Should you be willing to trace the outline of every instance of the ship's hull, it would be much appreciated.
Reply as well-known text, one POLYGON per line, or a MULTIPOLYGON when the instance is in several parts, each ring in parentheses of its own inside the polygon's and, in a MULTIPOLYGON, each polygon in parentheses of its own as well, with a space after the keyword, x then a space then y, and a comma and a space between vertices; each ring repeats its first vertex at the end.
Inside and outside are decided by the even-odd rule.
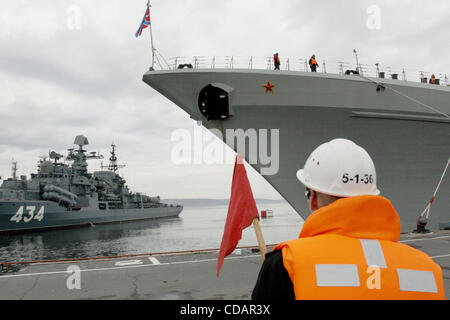
POLYGON ((134 208, 120 209, 98 210, 85 208, 70 211, 50 201, 2 201, 0 204, 0 233, 16 233, 76 227, 99 224, 114 223, 172 217, 177 217, 181 212, 184 207, 178 206, 173 206, 149 208, 134 208), (40 215, 39 213, 42 207, 44 209, 40 215))
MULTIPOLYGON (((149 71, 144 76, 144 81, 176 104, 209 129, 217 129, 224 133, 228 129, 279 130, 279 168, 276 174, 262 175, 292 206, 305 219, 309 214, 304 197, 304 187, 296 178, 296 171, 303 167, 307 157, 318 145, 335 138, 349 138, 365 148, 373 158, 377 171, 377 184, 383 195, 392 201, 399 214, 404 232, 413 230, 417 218, 429 201, 435 189, 450 155, 450 120, 422 104, 415 103, 412 98, 450 115, 450 88, 437 87, 433 88, 425 84, 413 84, 401 81, 385 80, 386 89, 377 90, 377 85, 370 81, 353 76, 344 76, 287 72, 235 70, 182 70, 177 71, 149 71), (228 90, 231 117, 223 120, 207 120, 199 109, 199 92, 209 84, 215 84, 228 90), (273 85, 272 92, 264 87, 268 82, 273 85)), ((450 221, 450 180, 448 176, 442 183, 430 214, 430 227, 435 229, 440 221, 450 221)), ((243 155, 257 171, 268 167, 259 156, 257 161, 250 161, 248 151, 243 155)), ((262 146, 258 138, 258 150, 262 146)))

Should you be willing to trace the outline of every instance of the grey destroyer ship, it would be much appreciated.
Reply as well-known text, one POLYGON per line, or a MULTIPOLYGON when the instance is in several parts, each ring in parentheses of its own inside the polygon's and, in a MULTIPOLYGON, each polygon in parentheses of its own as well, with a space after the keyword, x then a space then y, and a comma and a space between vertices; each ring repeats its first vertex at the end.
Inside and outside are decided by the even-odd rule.
POLYGON ((70 148, 66 160, 72 164, 61 163, 62 155, 52 151, 49 155, 49 159, 44 158, 39 161, 37 173, 32 173, 30 180, 25 176, 16 177, 16 164, 13 161, 13 177, 3 181, 0 190, 0 233, 11 233, 73 227, 109 223, 143 220, 167 217, 177 217, 182 210, 183 206, 165 204, 161 202, 159 196, 152 197, 136 192, 131 192, 123 179, 117 172, 121 165, 117 164, 115 145, 112 145, 109 167, 102 166, 102 171, 96 171, 92 174, 87 171, 87 160, 94 159, 99 159, 103 157, 95 152, 88 153, 82 147, 88 144, 88 139, 82 135, 75 137, 74 145, 78 145, 78 149, 70 148))
MULTIPOLYGON (((414 229, 422 211, 430 201, 450 155, 450 87, 442 81, 429 84, 424 77, 421 82, 406 81, 393 74, 389 79, 381 71, 375 76, 365 76, 359 69, 343 71, 338 74, 311 72, 304 70, 285 70, 255 69, 253 58, 237 67, 236 58, 229 57, 224 65, 219 65, 218 58, 193 57, 189 58, 175 58, 169 67, 156 70, 152 67, 143 76, 143 81, 170 100, 239 153, 280 193, 303 218, 307 218, 309 210, 304 199, 304 186, 296 179, 296 172, 303 167, 307 157, 318 145, 336 138, 347 138, 364 147, 373 158, 377 171, 377 183, 382 195, 390 199, 397 210, 401 220, 403 233, 414 229), (264 174, 269 165, 265 153, 268 149, 279 155, 277 171, 264 174), (228 130, 236 132, 240 130, 241 134, 226 138, 228 130), (249 146, 249 140, 255 140, 256 146, 249 146), (252 134, 266 130, 266 135, 252 134), (256 157, 249 157, 253 151, 256 157)), ((432 205, 429 224, 430 229, 436 229, 450 221, 450 180, 447 174, 432 205)))

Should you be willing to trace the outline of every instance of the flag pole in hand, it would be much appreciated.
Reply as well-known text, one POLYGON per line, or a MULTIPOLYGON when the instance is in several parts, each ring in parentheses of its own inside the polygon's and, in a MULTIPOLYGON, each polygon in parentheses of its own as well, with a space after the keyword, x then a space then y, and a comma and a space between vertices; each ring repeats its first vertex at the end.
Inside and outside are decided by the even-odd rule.
POLYGON ((225 257, 233 252, 242 236, 242 231, 253 223, 257 237, 262 257, 264 258, 266 252, 266 248, 259 223, 259 215, 250 185, 246 172, 242 157, 237 154, 234 169, 230 200, 227 217, 218 258, 217 271, 218 276, 225 257))
POLYGON ((254 218, 253 220, 253 224, 257 239, 258 243, 263 262, 265 260, 265 256, 267 252, 266 246, 264 240, 260 225, 259 220, 259 218, 254 218))

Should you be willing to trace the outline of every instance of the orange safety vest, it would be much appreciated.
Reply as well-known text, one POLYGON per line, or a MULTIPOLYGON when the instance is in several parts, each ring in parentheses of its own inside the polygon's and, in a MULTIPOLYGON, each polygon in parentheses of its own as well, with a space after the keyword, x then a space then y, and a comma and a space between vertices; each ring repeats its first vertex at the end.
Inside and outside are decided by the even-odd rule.
POLYGON ((280 63, 280 60, 278 55, 274 55, 274 61, 275 65, 276 63, 280 63))
POLYGON ((380 196, 358 196, 338 200, 314 212, 305 222, 298 239, 281 243, 274 250, 282 249, 283 263, 292 281, 296 299, 354 299, 358 300, 381 299, 445 299, 442 272, 441 268, 426 254, 409 246, 398 243, 401 229, 399 217, 389 200, 380 196))
POLYGON ((317 65, 317 62, 315 58, 311 58, 311 65, 317 65))

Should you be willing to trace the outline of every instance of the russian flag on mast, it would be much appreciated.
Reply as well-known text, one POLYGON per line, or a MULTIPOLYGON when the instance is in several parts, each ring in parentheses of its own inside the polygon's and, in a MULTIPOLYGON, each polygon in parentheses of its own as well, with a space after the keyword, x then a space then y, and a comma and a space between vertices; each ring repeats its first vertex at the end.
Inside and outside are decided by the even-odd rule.
POLYGON ((150 26, 150 16, 149 7, 149 3, 148 3, 146 11, 141 23, 136 33, 135 34, 136 37, 140 36, 142 33, 143 29, 148 28, 146 27, 150 26))

